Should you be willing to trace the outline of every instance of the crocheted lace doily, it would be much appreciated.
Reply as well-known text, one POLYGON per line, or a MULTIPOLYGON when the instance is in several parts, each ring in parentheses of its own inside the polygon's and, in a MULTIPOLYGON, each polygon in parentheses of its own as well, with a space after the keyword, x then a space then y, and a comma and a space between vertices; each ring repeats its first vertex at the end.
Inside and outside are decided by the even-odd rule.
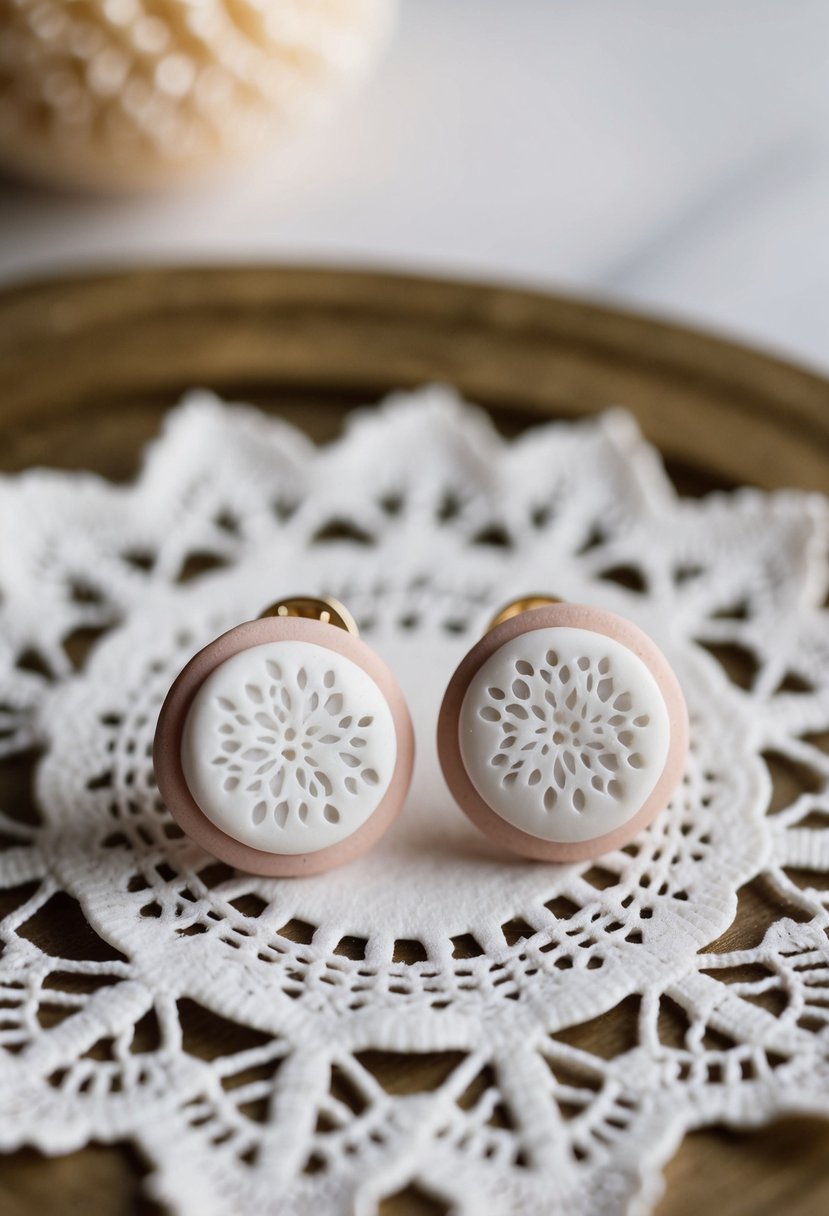
POLYGON ((35 775, 38 823, 12 798, 1 817, 0 1145, 66 1153, 90 1141, 133 1141, 152 1167, 148 1189, 173 1212, 202 1215, 373 1213, 384 1198, 411 1187, 460 1214, 644 1212, 659 1195, 661 1167, 689 1129, 718 1122, 747 1126, 785 1112, 829 1113, 829 756, 829 624, 825 611, 827 506, 814 496, 743 491, 689 502, 677 498, 652 451, 623 412, 585 423, 546 425, 509 444, 445 390, 428 390, 352 417, 342 440, 319 450, 284 423, 195 394, 170 416, 135 485, 110 485, 93 476, 37 471, 0 482, 1 731, 5 755, 42 753, 35 775), (181 836, 155 790, 149 752, 158 707, 173 677, 198 647, 283 594, 325 592, 342 599, 399 678, 412 709, 420 751, 407 810, 379 847, 358 862, 325 876, 293 882, 252 878, 217 863, 181 836), (557 867, 501 857, 452 804, 439 774, 433 733, 445 682, 494 609, 515 594, 546 590, 629 616, 658 642, 682 681, 691 714, 691 751, 680 795, 637 842, 594 863, 557 867), (701 952, 733 923, 739 887, 758 879, 780 903, 749 949, 701 952), (103 633, 79 667, 71 660, 90 631, 103 633), (81 914, 91 930, 60 933, 81 914), (423 1067, 405 1070, 400 1057, 416 1054, 423 1067))

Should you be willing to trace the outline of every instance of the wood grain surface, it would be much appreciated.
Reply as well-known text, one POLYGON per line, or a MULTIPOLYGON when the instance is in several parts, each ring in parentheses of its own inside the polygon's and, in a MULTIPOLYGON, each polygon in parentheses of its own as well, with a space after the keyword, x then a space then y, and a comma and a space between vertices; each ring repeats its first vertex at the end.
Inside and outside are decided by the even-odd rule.
MULTIPOLYGON (((574 301, 500 287, 341 271, 239 267, 227 269, 143 270, 26 285, 0 294, 0 469, 11 472, 35 465, 91 469, 120 480, 135 474, 142 445, 156 433, 163 413, 184 389, 197 385, 257 403, 301 426, 317 440, 336 435, 346 409, 374 400, 388 389, 444 380, 489 409, 501 430, 510 434, 544 418, 581 416, 621 403, 636 415, 646 436, 658 445, 679 491, 690 495, 743 483, 829 491, 829 381, 765 355, 652 320, 574 301)), ((829 1210, 829 1130, 821 1121, 797 1117, 748 1133, 714 1127, 690 1134, 665 1172, 667 1188, 657 1216, 688 1216, 706 1208, 722 1216, 820 1216, 829 1210)), ((93 1145, 61 1159, 47 1159, 30 1147, 0 1160, 0 1212, 4 1216, 159 1215, 160 1209, 141 1194, 144 1164, 131 1145, 93 1145)), ((439 1085, 455 1062, 449 1052, 411 1058, 370 1052, 366 1065, 391 1092, 414 1092, 439 1085)), ((781 908, 761 879, 742 889, 736 921, 711 952, 755 945, 781 908)), ((607 1057, 632 1045, 634 1008, 630 1002, 559 1037, 607 1057)), ((35 929, 55 950, 82 949, 84 958, 106 949, 70 906, 54 907, 35 929)), ((0 765, 0 803, 13 803, 20 816, 37 814, 29 786, 35 755, 0 765)), ((383 1202, 383 1216, 435 1216, 447 1209, 413 1184, 383 1202)), ((184 1030, 195 1053, 209 1056, 228 1028, 194 1017, 184 1030)), ((789 798, 800 789, 797 772, 773 771, 776 800, 789 798)), ((78 664, 94 638, 72 640, 78 664)), ((719 657, 739 680, 740 655, 719 657)))

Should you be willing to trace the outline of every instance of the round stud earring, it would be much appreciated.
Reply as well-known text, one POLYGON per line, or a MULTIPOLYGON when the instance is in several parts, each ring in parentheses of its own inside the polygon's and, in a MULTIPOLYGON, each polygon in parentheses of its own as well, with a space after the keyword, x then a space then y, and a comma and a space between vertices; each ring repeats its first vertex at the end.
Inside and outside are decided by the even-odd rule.
POLYGON ((679 682, 661 651, 636 625, 607 611, 530 595, 509 604, 497 614, 483 638, 467 654, 449 682, 439 715, 438 746, 441 765, 452 795, 472 821, 501 847, 536 860, 571 862, 595 858, 632 840, 667 805, 681 778, 688 747, 688 714, 679 682))
POLYGON ((259 619, 238 625, 209 644, 187 663, 168 693, 161 710, 155 734, 153 760, 159 791, 183 831, 217 858, 251 874, 285 877, 317 874, 362 854, 379 840, 400 811, 410 784, 414 753, 413 729, 403 694, 386 664, 359 638, 355 622, 343 605, 332 599, 300 597, 277 601, 259 619))

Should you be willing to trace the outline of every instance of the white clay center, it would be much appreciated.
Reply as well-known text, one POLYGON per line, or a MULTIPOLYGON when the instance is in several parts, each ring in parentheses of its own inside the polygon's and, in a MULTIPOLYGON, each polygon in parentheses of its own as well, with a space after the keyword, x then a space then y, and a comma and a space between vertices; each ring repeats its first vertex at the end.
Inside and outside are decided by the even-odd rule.
POLYGON ((506 643, 483 664, 469 685, 462 704, 459 723, 459 742, 464 765, 476 790, 493 811, 520 830, 546 841, 567 842, 590 840, 618 828, 636 814, 652 792, 664 768, 670 745, 670 720, 664 698, 651 672, 635 653, 617 641, 591 630, 557 627, 530 631, 506 643))
POLYGON ((286 641, 257 645, 237 654, 217 667, 199 688, 186 719, 182 741, 182 767, 188 787, 203 813, 226 834, 259 850, 284 855, 317 852, 348 837, 370 817, 386 793, 394 771, 397 752, 396 733, 389 705, 375 682, 353 661, 327 648, 306 642, 286 641))

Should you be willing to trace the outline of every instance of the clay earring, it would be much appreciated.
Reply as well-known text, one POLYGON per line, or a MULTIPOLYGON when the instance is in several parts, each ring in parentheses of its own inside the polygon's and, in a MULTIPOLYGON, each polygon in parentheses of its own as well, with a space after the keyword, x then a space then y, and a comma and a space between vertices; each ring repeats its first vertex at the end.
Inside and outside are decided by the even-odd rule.
POLYGON ((464 658, 447 686, 439 717, 438 744, 441 765, 452 794, 468 817, 501 847, 537 860, 568 862, 594 858, 631 840, 666 806, 680 780, 688 747, 688 715, 681 688, 664 655, 637 626, 609 612, 536 595, 511 602, 494 618, 486 634, 464 658))
POLYGON ((253 874, 289 877, 319 873, 362 854, 379 840, 400 811, 410 784, 414 752, 412 723, 401 690, 387 666, 358 636, 357 626, 343 605, 332 599, 290 598, 272 605, 259 619, 241 624, 214 640, 187 663, 166 696, 156 728, 153 756, 158 789, 181 829, 218 859, 253 874))

